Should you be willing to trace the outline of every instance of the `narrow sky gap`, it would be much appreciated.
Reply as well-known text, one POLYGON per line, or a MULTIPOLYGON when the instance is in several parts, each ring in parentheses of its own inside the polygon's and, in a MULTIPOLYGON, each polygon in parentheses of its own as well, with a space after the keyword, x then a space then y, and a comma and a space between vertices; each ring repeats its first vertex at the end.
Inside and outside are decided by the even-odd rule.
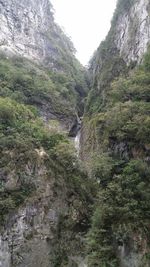
POLYGON ((111 21, 116 4, 116 0, 56 0, 51 0, 55 10, 55 19, 58 24, 64 29, 68 36, 70 36, 72 40, 77 51, 77 57, 83 65, 87 65, 88 62, 93 53, 96 49, 102 40, 104 40, 109 30, 110 26, 110 21, 111 21))

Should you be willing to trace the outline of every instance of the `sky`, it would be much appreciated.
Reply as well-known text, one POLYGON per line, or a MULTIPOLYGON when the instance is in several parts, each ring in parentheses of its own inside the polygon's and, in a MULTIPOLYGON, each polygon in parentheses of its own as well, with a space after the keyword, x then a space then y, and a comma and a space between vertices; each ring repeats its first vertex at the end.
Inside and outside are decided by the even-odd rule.
POLYGON ((105 39, 110 27, 110 21, 111 21, 116 4, 116 0, 51 0, 52 3, 55 10, 55 21, 63 28, 65 32, 71 39, 77 51, 76 55, 77 57, 83 65, 87 65, 92 55, 99 45, 101 41, 105 39))

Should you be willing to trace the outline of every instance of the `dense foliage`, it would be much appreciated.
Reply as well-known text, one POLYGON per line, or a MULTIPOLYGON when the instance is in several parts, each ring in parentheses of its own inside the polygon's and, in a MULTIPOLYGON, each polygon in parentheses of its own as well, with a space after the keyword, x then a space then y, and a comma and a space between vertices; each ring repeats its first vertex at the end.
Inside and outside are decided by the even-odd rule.
MULTIPOLYGON (((55 172, 61 169, 61 173, 66 167, 67 174, 64 179, 68 179, 67 178, 76 161, 75 155, 75 151, 69 149, 69 144, 66 136, 51 129, 42 122, 43 118, 40 119, 40 116, 54 117, 60 119, 68 120, 77 114, 77 105, 82 99, 85 94, 87 87, 84 75, 84 71, 73 55, 70 55, 73 64, 65 62, 65 66, 71 64, 70 67, 64 67, 63 71, 45 69, 45 68, 25 59, 16 57, 8 58, 2 54, 0 56, 0 155, 1 159, 0 166, 0 176, 1 174, 0 188, 1 194, 0 199, 1 223, 6 214, 17 207, 27 199, 31 195, 33 191, 36 191, 38 175, 40 155, 43 155, 42 164, 44 169, 45 167, 51 172, 55 172), (66 157, 69 156, 65 163, 65 155, 59 159, 60 155, 67 149, 66 157), (66 164, 71 166, 68 170, 66 164), (58 145, 60 142, 62 150, 58 145)), ((79 182, 82 175, 77 174, 79 182)), ((73 186, 74 178, 71 176, 72 181, 71 185, 73 186)), ((81 108, 79 111, 83 112, 81 108)))
POLYGON ((120 266, 119 253, 119 249, 122 248, 125 250, 130 247, 130 249, 143 254, 143 267, 145 266, 145 260, 148 256, 148 250, 143 251, 142 240, 146 240, 148 247, 150 238, 149 233, 150 207, 150 164, 149 160, 150 152, 150 82, 150 53, 148 52, 145 56, 143 64, 130 74, 128 78, 120 78, 116 80, 111 84, 110 89, 107 94, 107 109, 103 108, 103 112, 95 114, 92 118, 91 122, 95 129, 98 146, 91 162, 91 176, 99 182, 99 191, 92 221, 92 227, 88 235, 89 266, 96 266, 107 267, 112 266, 116 267, 120 266), (137 248, 132 242, 133 238, 136 243, 137 248))
POLYGON ((19 104, 15 101, 11 100, 8 98, 0 98, 0 158, 1 156, 0 169, 1 178, 0 185, 0 192, 1 190, 0 203, 1 219, 3 219, 3 215, 7 214, 11 210, 15 208, 23 202, 36 188, 36 184, 37 174, 35 170, 38 164, 38 155, 37 151, 41 149, 48 151, 54 147, 60 142, 64 141, 65 137, 60 134, 50 133, 43 123, 32 110, 23 104, 19 104), (31 165, 31 170, 29 171, 27 166, 31 165), (9 184, 10 181, 13 181, 13 185, 9 184))
POLYGON ((16 57, 8 58, 4 55, 0 54, 0 159, 0 228, 7 224, 10 215, 16 214, 17 210, 26 204, 33 203, 39 199, 45 189, 45 184, 51 184, 54 200, 60 194, 64 194, 64 201, 67 208, 59 213, 59 222, 54 231, 54 251, 50 252, 51 256, 49 258, 54 266, 63 266, 69 261, 68 257, 74 249, 79 252, 79 244, 82 245, 82 252, 84 245, 79 236, 80 230, 84 233, 88 226, 89 222, 89 204, 91 204, 93 196, 93 186, 82 169, 77 159, 75 148, 65 133, 60 131, 59 123, 60 119, 64 124, 75 118, 77 113, 83 114, 83 99, 87 90, 87 82, 85 76, 84 70, 74 56, 70 54, 67 62, 64 54, 64 62, 60 54, 62 51, 57 43, 58 54, 60 60, 56 69, 45 68, 25 59, 16 57), (76 214, 75 219, 73 214, 76 214))
POLYGON ((67 70, 63 72, 56 71, 52 71, 43 68, 37 65, 22 58, 14 57, 10 59, 1 54, 0 63, 0 96, 5 97, 10 97, 10 98, 25 104, 35 105, 41 111, 47 112, 47 114, 51 113, 57 117, 70 117, 74 114, 77 107, 77 103, 81 101, 87 90, 87 86, 84 77, 84 71, 74 58, 74 62, 70 68, 70 72, 67 70))
MULTIPOLYGON (((125 14, 129 14, 130 9, 137 0, 118 0, 116 9, 111 23, 111 27, 109 32, 104 41, 103 41, 95 52, 89 63, 89 74, 91 78, 91 89, 87 99, 86 108, 86 112, 89 116, 107 109, 108 100, 107 95, 110 90, 110 85, 113 80, 121 75, 127 78, 128 72, 136 66, 136 62, 132 61, 127 65, 124 59, 120 54, 120 52, 116 45, 116 33, 115 29, 117 28, 120 23, 121 16, 125 14)), ((138 18, 135 18, 134 23, 129 23, 129 32, 128 41, 131 47, 134 46, 135 41, 134 37, 137 31, 138 23, 138 18)))

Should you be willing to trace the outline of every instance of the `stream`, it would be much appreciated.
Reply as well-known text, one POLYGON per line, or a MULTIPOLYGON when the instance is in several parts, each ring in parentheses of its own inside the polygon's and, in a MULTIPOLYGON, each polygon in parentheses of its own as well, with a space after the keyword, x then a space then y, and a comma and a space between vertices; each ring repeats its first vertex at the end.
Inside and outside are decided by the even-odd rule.
POLYGON ((73 122, 70 129, 68 137, 69 136, 73 141, 73 143, 76 150, 77 156, 78 157, 79 157, 80 149, 80 141, 81 131, 81 127, 82 119, 77 115, 75 120, 73 122))
POLYGON ((74 142, 75 148, 77 152, 77 157, 79 157, 80 149, 80 141, 81 131, 79 130, 74 140, 74 142))

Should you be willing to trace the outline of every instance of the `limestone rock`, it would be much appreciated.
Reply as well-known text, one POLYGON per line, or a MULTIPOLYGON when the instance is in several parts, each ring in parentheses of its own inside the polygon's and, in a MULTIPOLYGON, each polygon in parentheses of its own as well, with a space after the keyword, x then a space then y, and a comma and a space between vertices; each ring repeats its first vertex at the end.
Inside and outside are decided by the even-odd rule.
POLYGON ((140 62, 144 53, 147 51, 147 46, 150 40, 150 23, 149 8, 150 10, 149 4, 149 0, 137 0, 139 1, 135 1, 135 3, 131 8, 131 9, 126 11, 124 14, 119 16, 117 22, 116 26, 115 41, 117 48, 120 52, 120 54, 128 64, 132 61, 140 62))
POLYGON ((58 63, 60 60, 61 55, 59 49, 57 46, 58 43, 65 51, 73 52, 73 48, 71 43, 68 38, 64 35, 60 28, 55 24, 53 16, 53 11, 52 6, 49 0, 7 0, 5 1, 0 1, 0 49, 9 55, 13 54, 23 56, 31 60, 42 63, 47 64, 54 70, 59 68, 58 63))

